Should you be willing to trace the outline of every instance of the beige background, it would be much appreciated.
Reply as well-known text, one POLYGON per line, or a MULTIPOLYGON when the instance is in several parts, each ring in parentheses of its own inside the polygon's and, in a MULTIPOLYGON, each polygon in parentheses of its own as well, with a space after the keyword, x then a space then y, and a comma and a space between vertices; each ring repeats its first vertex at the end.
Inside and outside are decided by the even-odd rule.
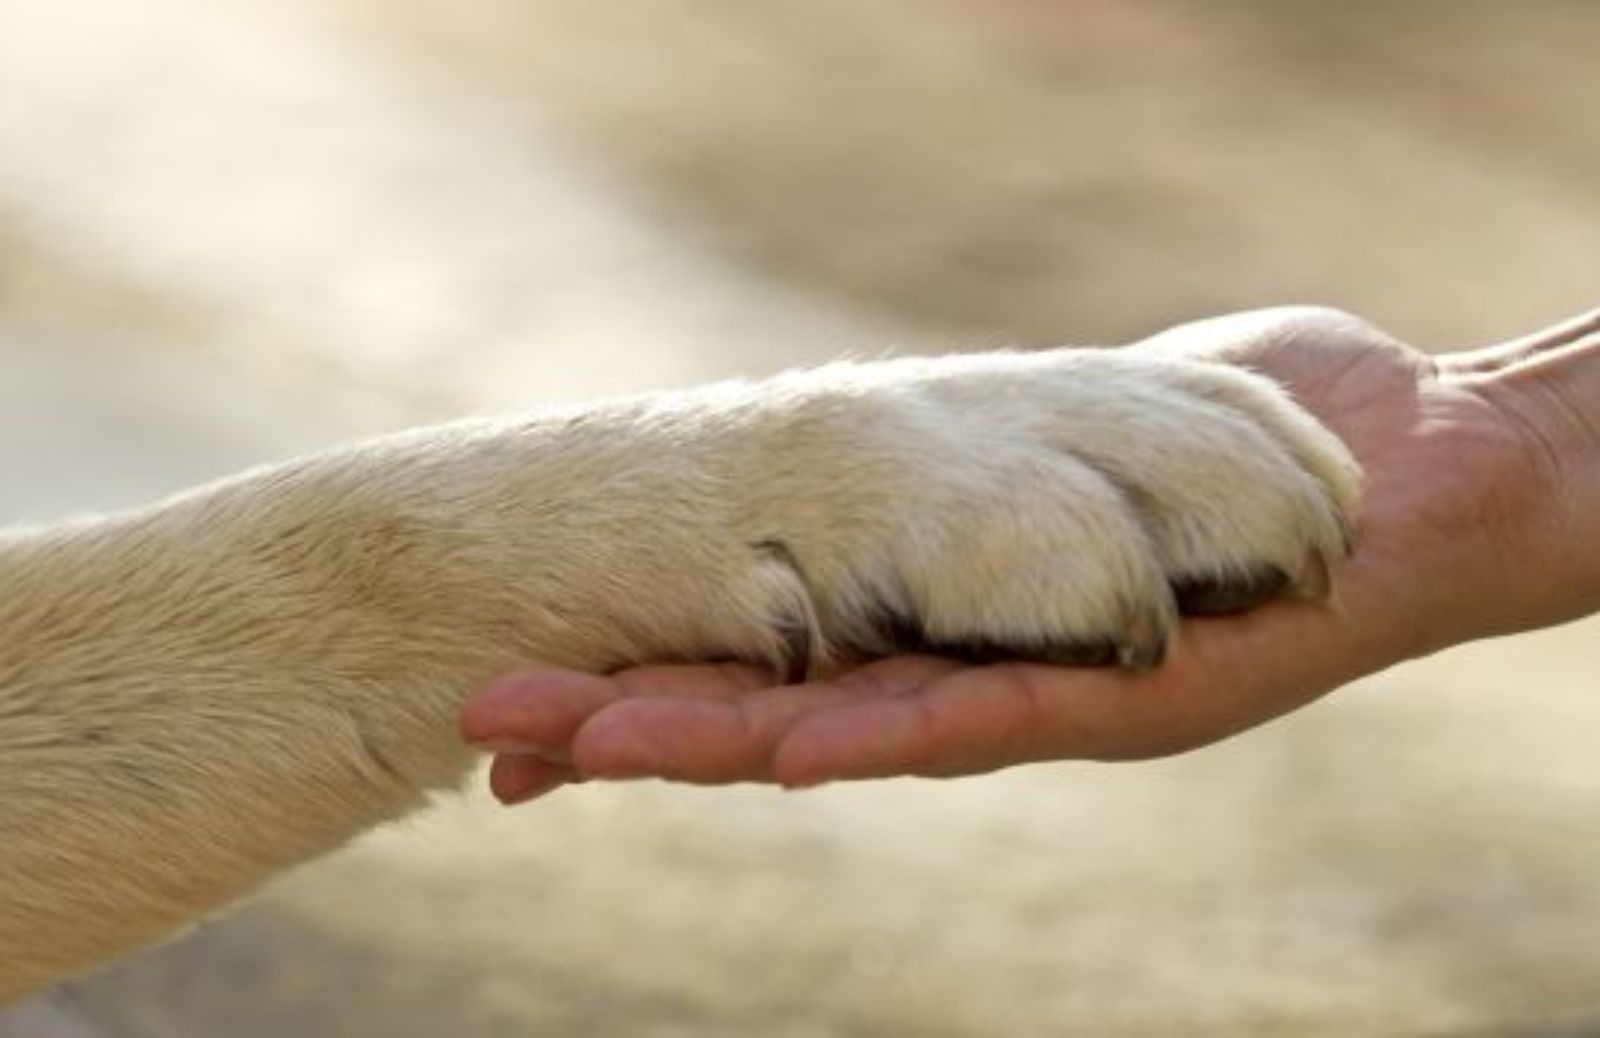
MULTIPOLYGON (((1587 3, 868 0, 864 2, 301 0, 0 0, 0 517, 18 521, 135 502, 249 462, 408 422, 882 351, 1005 342, 1121 341, 1185 316, 1287 300, 1345 304, 1431 347, 1508 335, 1600 301, 1599 11, 1587 3)), ((903 782, 793 796, 752 789, 581 788, 520 812, 497 811, 478 792, 288 879, 236 913, 0 1021, 0 1037, 566 1035, 1564 1035, 1600 1032, 1600 698, 1595 624, 1462 649, 1376 677, 1271 728, 1180 760, 1133 766, 1056 765, 952 784, 903 782)))

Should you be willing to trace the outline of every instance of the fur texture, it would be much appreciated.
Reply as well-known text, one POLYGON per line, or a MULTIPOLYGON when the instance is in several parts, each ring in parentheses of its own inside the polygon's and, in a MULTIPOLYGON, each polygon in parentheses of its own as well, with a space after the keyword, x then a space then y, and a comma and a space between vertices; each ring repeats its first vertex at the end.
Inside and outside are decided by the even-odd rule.
POLYGON ((277 871, 320 854, 462 782, 473 761, 454 733, 463 696, 497 672, 532 659, 598 670, 653 659, 747 658, 792 673, 907 647, 1068 660, 1103 655, 1137 666, 1157 663, 1178 617, 1174 587, 1250 584, 1276 573, 1299 594, 1320 595, 1347 549, 1358 471, 1341 444, 1265 379, 1225 365, 1122 351, 1077 350, 851 364, 511 420, 476 420, 384 439, 241 476, 140 511, 0 539, 0 1003, 147 943, 243 894, 277 871))

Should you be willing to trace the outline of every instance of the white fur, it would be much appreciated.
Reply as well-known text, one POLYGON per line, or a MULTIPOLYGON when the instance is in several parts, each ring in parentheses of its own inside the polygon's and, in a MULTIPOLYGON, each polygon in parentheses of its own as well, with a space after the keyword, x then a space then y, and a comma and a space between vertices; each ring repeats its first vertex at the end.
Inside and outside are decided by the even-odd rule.
POLYGON ((1113 642, 1125 661, 1154 661, 1176 623, 1171 576, 1248 574, 1270 563, 1315 595, 1344 553, 1358 474, 1343 446, 1265 379, 1220 364, 1109 350, 899 360, 830 368, 513 420, 479 420, 405 434, 251 473, 140 512, 0 538, 0 1003, 148 942, 248 891, 267 877, 419 805, 426 791, 459 785, 472 760, 454 733, 463 696, 499 671, 530 659, 599 670, 641 660, 736 657, 810 667, 894 648, 876 621, 886 615, 917 619, 930 641, 1018 645, 1113 642))

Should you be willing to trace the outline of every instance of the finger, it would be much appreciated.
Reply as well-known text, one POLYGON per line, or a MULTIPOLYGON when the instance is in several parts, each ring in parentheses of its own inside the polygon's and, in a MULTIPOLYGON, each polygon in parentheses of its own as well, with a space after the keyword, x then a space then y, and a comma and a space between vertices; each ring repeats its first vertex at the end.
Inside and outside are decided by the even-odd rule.
POLYGON ((551 668, 534 668, 503 676, 472 697, 462 711, 460 727, 464 740, 479 748, 504 753, 537 753, 551 760, 566 761, 571 735, 585 717, 624 694, 615 681, 607 677, 551 668))
POLYGON ((534 753, 559 761, 570 760, 570 743, 583 722, 605 705, 630 696, 674 698, 730 698, 771 683, 760 669, 736 664, 647 666, 604 676, 556 668, 538 667, 511 673, 492 682, 468 701, 461 716, 461 734, 466 741, 485 750, 534 753))
POLYGON ((572 742, 572 762, 583 775, 613 779, 658 778, 708 784, 771 780, 773 752, 786 731, 806 717, 844 703, 906 695, 961 666, 953 661, 931 657, 904 657, 876 662, 828 681, 755 690, 739 697, 631 698, 613 703, 586 720, 572 742))
POLYGON ((1572 345, 1600 333, 1600 309, 1595 309, 1524 337, 1484 348, 1444 355, 1437 358, 1441 371, 1453 374, 1484 374, 1499 371, 1551 351, 1572 345))
POLYGON ((529 802, 577 779, 572 769, 536 756, 515 754, 501 754, 495 758, 490 770, 490 789, 497 800, 508 806, 529 802))

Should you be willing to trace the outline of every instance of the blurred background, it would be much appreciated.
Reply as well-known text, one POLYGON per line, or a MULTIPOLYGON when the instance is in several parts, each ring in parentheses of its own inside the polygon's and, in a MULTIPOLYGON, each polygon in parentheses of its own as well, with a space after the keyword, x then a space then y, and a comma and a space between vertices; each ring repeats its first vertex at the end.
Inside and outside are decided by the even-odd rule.
MULTIPOLYGON (((1514 335, 1600 302, 1600 6, 1583 2, 1440 0, 818 0, 814 2, 511 0, 0 0, 0 520, 30 521, 136 502, 249 463, 403 424, 880 352, 1131 339, 1183 318, 1286 301, 1341 304, 1433 349, 1514 335)), ((1041 767, 952 784, 905 782, 804 794, 634 786, 569 789, 530 809, 503 813, 478 791, 303 871, 185 938, 0 1018, 3 1038, 487 1036, 1600 1035, 1600 627, 1593 623, 1449 652, 1368 680, 1297 716, 1192 757, 1145 765, 1041 767)))

